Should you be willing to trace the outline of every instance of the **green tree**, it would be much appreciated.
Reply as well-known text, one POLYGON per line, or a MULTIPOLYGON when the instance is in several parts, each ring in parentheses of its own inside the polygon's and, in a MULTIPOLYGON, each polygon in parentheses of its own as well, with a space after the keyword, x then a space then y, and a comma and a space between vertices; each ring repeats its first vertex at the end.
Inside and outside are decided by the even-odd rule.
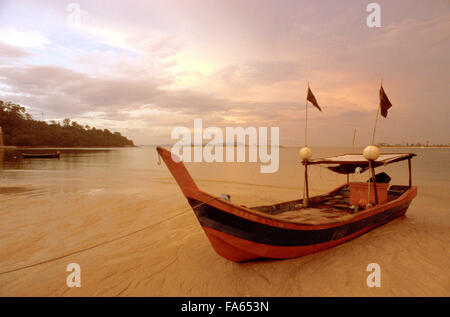
POLYGON ((0 125, 3 131, 5 145, 30 146, 115 146, 119 147, 126 146, 134 146, 133 141, 128 139, 117 132, 113 133, 107 129, 101 130, 94 127, 91 128, 87 125, 84 127, 75 121, 71 122, 69 118, 64 119, 62 124, 53 120, 48 124, 47 122, 34 120, 24 107, 10 102, 5 102, 0 100, 0 125))

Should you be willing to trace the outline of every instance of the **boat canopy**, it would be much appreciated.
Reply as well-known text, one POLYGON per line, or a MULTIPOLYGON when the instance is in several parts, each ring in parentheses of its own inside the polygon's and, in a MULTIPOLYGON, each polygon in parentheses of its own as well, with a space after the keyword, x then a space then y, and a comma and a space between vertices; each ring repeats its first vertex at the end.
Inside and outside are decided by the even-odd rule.
MULTIPOLYGON (((319 164, 326 165, 330 165, 332 166, 327 166, 329 169, 337 173, 344 174, 356 173, 359 169, 359 172, 363 172, 369 168, 369 163, 362 154, 345 154, 343 155, 335 156, 326 158, 322 158, 311 160, 306 163, 309 165, 319 164)), ((378 158, 373 162, 373 166, 377 167, 409 159, 417 155, 413 153, 389 153, 387 154, 380 154, 378 158)))

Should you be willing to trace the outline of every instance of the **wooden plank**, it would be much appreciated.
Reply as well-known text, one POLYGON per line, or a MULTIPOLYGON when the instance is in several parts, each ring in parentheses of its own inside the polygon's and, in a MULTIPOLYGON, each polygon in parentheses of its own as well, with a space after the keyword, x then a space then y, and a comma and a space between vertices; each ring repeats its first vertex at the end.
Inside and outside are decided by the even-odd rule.
MULTIPOLYGON (((310 165, 319 164, 331 164, 336 165, 343 164, 354 165, 358 165, 362 164, 363 165, 367 164, 366 160, 355 161, 351 161, 341 160, 343 161, 335 160, 337 161, 326 159, 328 158, 323 158, 325 159, 321 159, 311 160, 307 163, 310 165)), ((378 167, 382 165, 386 165, 401 161, 412 158, 413 157, 417 155, 414 153, 382 153, 385 154, 395 154, 402 155, 397 158, 385 161, 375 161, 373 165, 376 167, 378 167)))

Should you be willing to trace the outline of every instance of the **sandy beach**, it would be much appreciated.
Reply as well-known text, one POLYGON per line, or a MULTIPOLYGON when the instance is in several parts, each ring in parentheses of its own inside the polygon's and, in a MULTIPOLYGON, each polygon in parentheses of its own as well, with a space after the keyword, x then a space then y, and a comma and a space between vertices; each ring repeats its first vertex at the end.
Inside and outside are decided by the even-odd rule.
MULTIPOLYGON (((419 193, 406 215, 345 244, 322 252, 296 259, 277 261, 266 260, 237 264, 223 259, 214 252, 184 197, 164 165, 157 166, 154 148, 145 148, 85 154, 63 154, 61 161, 47 162, 39 170, 12 162, 4 161, 2 171, 0 226, 0 296, 446 296, 450 296, 448 247, 450 240, 449 198, 448 184, 433 183, 423 174, 420 155, 416 161, 416 177, 419 193), (381 288, 368 288, 366 266, 373 261, 381 266, 381 288), (68 263, 78 263, 81 268, 81 288, 69 288, 66 284, 68 263), (134 164, 125 164, 132 159, 134 164)), ((285 177, 285 173, 294 172, 301 176, 301 167, 291 163, 293 150, 282 149, 282 158, 287 166, 275 175, 266 178, 255 173, 253 179, 242 175, 245 169, 250 176, 257 167, 240 165, 234 173, 229 173, 232 168, 224 163, 213 166, 188 165, 200 188, 214 194, 229 193, 234 201, 248 205, 255 205, 291 199, 299 195, 302 177, 285 177), (212 175, 211 171, 221 169, 222 173, 212 175)), ((318 169, 311 189, 313 194, 327 191, 329 185, 342 181, 318 169)))

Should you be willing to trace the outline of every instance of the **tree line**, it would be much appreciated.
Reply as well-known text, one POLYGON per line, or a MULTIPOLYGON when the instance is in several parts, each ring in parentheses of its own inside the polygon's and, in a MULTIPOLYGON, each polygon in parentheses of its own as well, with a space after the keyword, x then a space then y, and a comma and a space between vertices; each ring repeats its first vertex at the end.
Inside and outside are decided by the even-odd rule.
POLYGON ((9 102, 0 101, 0 126, 3 131, 4 144, 15 146, 41 146, 64 147, 119 147, 134 146, 133 141, 123 136, 118 132, 112 132, 107 129, 100 129, 92 128, 87 125, 83 126, 68 118, 64 119, 63 122, 52 121, 48 123, 44 121, 38 121, 33 119, 23 106, 9 102))
POLYGON ((430 144, 429 140, 424 143, 418 142, 412 142, 410 143, 408 142, 400 144, 391 144, 382 142, 380 143, 375 144, 380 147, 449 147, 450 145, 450 143, 446 144, 430 144))

